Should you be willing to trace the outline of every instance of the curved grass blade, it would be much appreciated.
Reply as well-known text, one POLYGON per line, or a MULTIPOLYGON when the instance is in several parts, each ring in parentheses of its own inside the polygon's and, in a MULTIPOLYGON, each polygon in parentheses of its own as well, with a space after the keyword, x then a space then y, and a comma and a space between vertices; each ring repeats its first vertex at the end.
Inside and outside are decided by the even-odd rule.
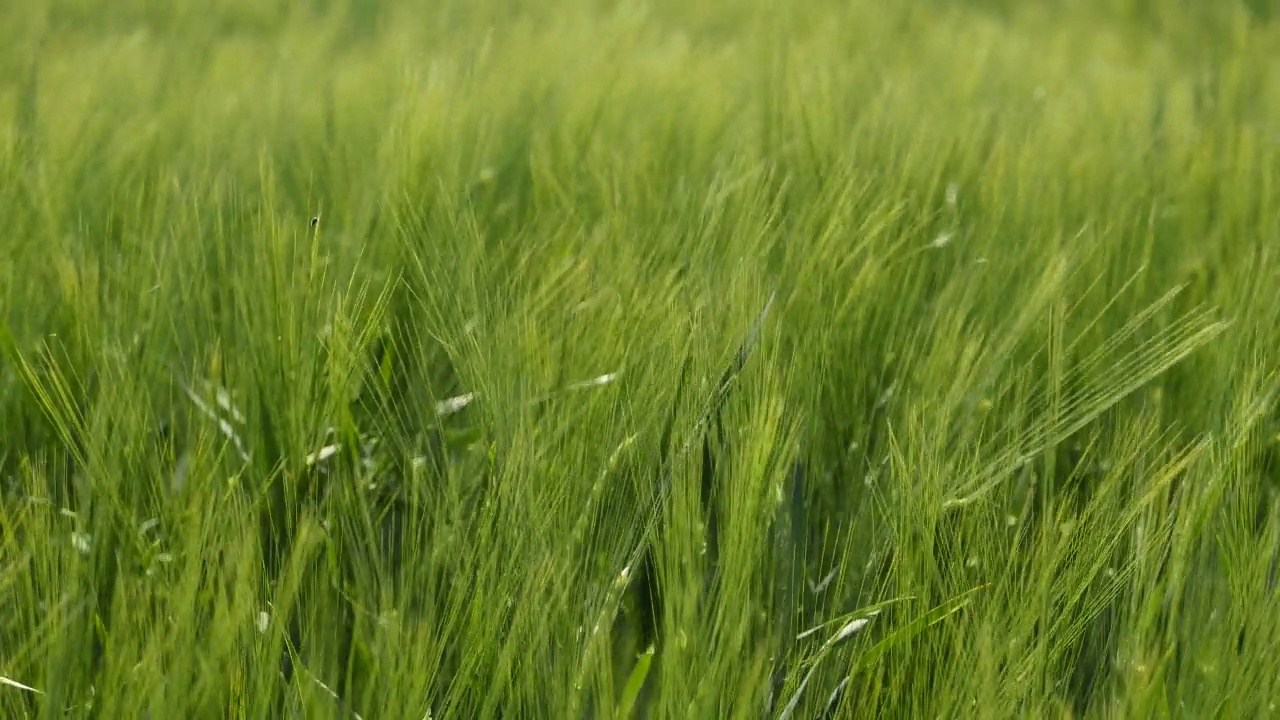
POLYGON ((624 720, 631 717, 637 700, 647 678, 655 651, 654 646, 650 645, 645 651, 638 656, 636 664, 631 673, 626 684, 615 716, 624 720))

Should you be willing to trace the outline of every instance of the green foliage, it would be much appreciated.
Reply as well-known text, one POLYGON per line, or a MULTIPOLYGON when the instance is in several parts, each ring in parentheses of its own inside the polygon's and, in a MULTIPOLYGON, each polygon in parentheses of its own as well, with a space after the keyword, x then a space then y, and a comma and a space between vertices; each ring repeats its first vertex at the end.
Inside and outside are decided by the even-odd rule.
POLYGON ((0 4, 0 565, 0 717, 668 718, 823 717, 1264 717, 1280 704, 1280 297, 1280 129, 1279 28, 1266 1, 1192 3, 1171 0, 824 2, 273 0, 43 0, 0 4))

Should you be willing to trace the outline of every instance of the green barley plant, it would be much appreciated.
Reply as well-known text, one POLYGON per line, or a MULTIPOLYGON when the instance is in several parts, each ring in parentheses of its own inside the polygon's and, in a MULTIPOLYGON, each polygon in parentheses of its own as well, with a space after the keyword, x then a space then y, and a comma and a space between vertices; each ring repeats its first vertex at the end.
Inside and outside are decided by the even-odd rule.
POLYGON ((38 0, 0 4, 0 718, 741 718, 1270 717, 1280 702, 1280 93, 1280 26, 1270 1, 1080 0, 739 1, 257 0, 38 0))

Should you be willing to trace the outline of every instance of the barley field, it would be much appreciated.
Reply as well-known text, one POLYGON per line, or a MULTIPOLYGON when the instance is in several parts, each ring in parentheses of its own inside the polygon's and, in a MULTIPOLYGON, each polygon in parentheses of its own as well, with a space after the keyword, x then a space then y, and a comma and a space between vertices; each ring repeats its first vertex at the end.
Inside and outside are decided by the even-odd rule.
POLYGON ((0 718, 587 718, 1280 718, 1280 18, 1270 0, 647 0, 10 0, 0 12, 0 718))

